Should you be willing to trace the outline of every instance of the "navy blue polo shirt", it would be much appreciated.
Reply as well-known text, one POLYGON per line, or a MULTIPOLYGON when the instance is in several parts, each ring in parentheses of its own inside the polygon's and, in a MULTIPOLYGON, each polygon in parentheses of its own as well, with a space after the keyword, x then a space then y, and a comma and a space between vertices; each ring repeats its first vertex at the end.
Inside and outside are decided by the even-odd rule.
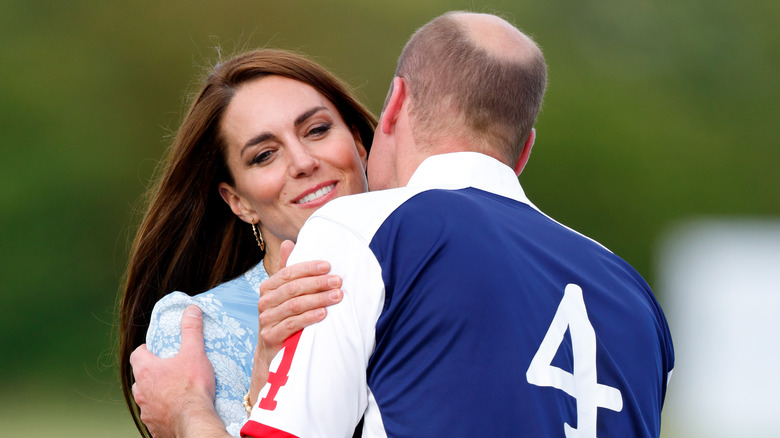
POLYGON ((419 166, 407 187, 340 198, 316 212, 302 230, 290 262, 325 259, 343 279, 344 301, 330 308, 327 318, 289 339, 271 367, 272 373, 243 432, 252 436, 351 436, 357 422, 364 418, 364 436, 379 437, 461 436, 600 437, 658 437, 667 381, 675 359, 667 322, 648 285, 632 267, 600 244, 552 220, 527 200, 511 168, 478 152, 431 156, 419 166))

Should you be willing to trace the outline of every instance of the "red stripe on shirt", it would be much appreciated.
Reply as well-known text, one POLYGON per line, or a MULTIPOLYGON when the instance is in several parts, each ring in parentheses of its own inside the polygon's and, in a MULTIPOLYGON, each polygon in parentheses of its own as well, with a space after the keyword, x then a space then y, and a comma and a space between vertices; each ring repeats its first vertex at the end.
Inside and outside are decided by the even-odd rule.
POLYGON ((264 438, 298 438, 298 437, 289 433, 280 430, 257 422, 250 419, 241 429, 241 437, 264 438))
POLYGON ((275 398, 279 390, 287 383, 288 377, 292 362, 302 331, 298 331, 284 342, 283 356, 280 364, 276 372, 269 372, 266 384, 270 385, 269 390, 266 396, 260 400, 258 407, 265 410, 275 410, 277 403, 275 398))

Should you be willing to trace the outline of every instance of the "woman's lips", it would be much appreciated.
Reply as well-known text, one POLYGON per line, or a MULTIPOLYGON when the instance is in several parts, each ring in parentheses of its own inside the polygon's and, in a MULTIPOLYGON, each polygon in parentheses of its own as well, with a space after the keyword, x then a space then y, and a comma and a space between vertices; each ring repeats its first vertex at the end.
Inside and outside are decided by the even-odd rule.
POLYGON ((315 201, 327 195, 333 191, 336 187, 336 183, 334 182, 319 188, 297 200, 294 203, 299 205, 315 201))

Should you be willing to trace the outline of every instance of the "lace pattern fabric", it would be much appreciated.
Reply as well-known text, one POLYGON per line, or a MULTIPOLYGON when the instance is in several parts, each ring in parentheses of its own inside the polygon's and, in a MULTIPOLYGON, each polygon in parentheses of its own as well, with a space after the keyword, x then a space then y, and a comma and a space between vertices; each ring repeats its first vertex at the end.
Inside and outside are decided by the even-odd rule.
POLYGON ((215 407, 218 414, 225 424, 227 432, 236 437, 240 436, 240 430, 247 418, 242 402, 243 395, 249 390, 254 350, 257 343, 259 284, 268 277, 262 262, 243 275, 196 296, 190 296, 180 292, 170 293, 157 302, 154 308, 146 339, 148 349, 160 358, 170 358, 177 354, 181 345, 181 319, 185 308, 191 304, 199 305, 204 317, 204 337, 206 353, 214 368, 216 383, 215 407))

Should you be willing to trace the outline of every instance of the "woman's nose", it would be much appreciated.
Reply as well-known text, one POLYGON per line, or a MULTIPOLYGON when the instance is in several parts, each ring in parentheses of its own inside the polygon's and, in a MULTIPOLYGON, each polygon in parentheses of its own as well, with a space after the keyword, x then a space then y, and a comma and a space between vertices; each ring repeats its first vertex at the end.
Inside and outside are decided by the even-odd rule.
POLYGON ((308 176, 319 167, 319 160, 311 152, 308 147, 302 144, 299 144, 289 148, 289 150, 291 157, 290 168, 291 176, 296 177, 308 176))

